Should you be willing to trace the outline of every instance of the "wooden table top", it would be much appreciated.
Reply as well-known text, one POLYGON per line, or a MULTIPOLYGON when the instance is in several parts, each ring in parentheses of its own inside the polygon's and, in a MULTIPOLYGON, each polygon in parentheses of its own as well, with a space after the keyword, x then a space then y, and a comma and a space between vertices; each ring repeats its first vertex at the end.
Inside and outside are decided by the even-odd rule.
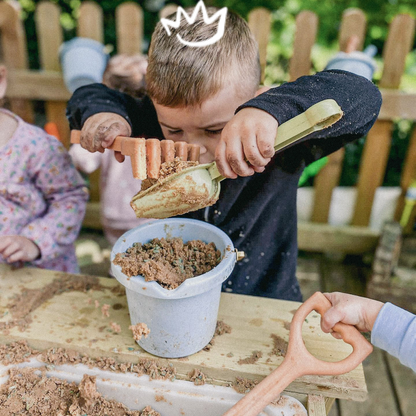
MULTIPOLYGON (((122 290, 115 294, 111 289, 121 286, 115 279, 98 278, 104 290, 90 290, 86 292, 68 291, 56 294, 39 305, 30 315, 33 321, 23 333, 16 326, 8 331, 0 331, 0 345, 25 339, 33 349, 44 350, 54 347, 69 348, 93 357, 106 356, 125 362, 134 362, 141 358, 156 358, 143 350, 132 338, 126 296, 122 290), (108 318, 102 313, 101 308, 105 304, 110 305, 108 318), (120 325, 121 332, 117 333, 111 328, 111 322, 120 325)), ((288 340, 289 331, 288 325, 300 303, 273 299, 222 293, 218 319, 232 327, 231 333, 217 336, 211 351, 201 351, 184 359, 158 359, 161 363, 171 362, 176 367, 178 378, 189 379, 188 373, 197 367, 205 374, 208 382, 215 384, 230 385, 239 377, 250 379, 262 379, 283 361, 283 357, 273 354, 274 343, 272 335, 288 340), (254 351, 261 351, 262 357, 252 364, 238 364, 240 360, 250 357, 254 351)), ((367 392, 362 365, 349 373, 341 376, 303 376, 291 383, 284 392, 291 394, 316 394, 331 398, 341 398, 361 401, 366 398, 367 392)), ((8 307, 14 296, 20 294, 23 289, 38 289, 46 286, 57 278, 70 275, 33 268, 24 268, 12 271, 7 265, 0 265, 0 322, 11 321, 8 307)), ((351 346, 320 331, 320 315, 312 311, 303 325, 303 339, 308 350, 318 358, 328 361, 337 361, 347 356, 351 351, 351 346)))

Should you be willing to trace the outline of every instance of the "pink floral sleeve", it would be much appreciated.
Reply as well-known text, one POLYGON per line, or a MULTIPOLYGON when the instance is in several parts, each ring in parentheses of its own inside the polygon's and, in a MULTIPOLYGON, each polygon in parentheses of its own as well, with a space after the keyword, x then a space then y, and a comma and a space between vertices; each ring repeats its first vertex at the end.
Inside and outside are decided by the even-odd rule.
POLYGON ((39 247, 41 251, 41 258, 33 263, 40 263, 64 255, 68 245, 72 244, 78 235, 85 212, 86 202, 88 198, 88 193, 83 180, 73 166, 70 157, 60 142, 53 139, 48 141, 36 160, 32 160, 28 167, 31 171, 31 176, 35 179, 34 184, 42 193, 47 203, 47 207, 43 215, 27 224, 21 231, 21 235, 33 240, 39 247))

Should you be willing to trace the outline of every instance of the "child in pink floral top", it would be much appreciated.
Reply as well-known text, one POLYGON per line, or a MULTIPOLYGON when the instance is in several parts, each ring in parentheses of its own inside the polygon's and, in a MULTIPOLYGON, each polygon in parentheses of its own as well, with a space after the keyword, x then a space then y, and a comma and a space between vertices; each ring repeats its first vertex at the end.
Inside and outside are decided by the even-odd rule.
MULTIPOLYGON (((79 272, 75 252, 74 242, 77 237, 85 211, 88 194, 83 180, 74 167, 67 152, 61 143, 54 137, 46 134, 42 129, 27 123, 9 111, 0 108, 0 263, 24 264, 41 268, 72 272, 79 272)), ((0 64, 0 100, 4 97, 7 84, 5 67, 0 64)))

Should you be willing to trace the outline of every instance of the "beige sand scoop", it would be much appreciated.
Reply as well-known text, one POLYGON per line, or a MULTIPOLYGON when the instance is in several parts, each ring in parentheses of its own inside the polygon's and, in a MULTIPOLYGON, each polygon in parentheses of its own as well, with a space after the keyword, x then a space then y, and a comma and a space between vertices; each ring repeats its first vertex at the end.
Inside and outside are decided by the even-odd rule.
POLYGON ((373 347, 360 333, 354 326, 338 323, 334 326, 334 330, 340 334, 345 342, 353 346, 353 351, 349 356, 338 362, 328 362, 320 360, 310 354, 306 348, 302 338, 302 325, 308 315, 313 309, 322 315, 332 306, 328 299, 320 292, 316 292, 299 308, 292 319, 287 352, 284 361, 276 369, 222 416, 256 416, 286 388, 295 379, 303 375, 340 375, 353 370, 372 352, 373 347))
MULTIPOLYGON (((187 168, 169 176, 134 196, 131 203, 137 217, 154 218, 166 218, 183 214, 190 211, 194 211, 213 204, 217 201, 220 191, 220 181, 225 178, 220 175, 215 162, 187 168)), ((274 147, 276 152, 282 150, 298 140, 316 131, 329 127, 341 118, 343 113, 338 104, 331 98, 317 103, 309 108, 304 112, 279 126, 274 147)))

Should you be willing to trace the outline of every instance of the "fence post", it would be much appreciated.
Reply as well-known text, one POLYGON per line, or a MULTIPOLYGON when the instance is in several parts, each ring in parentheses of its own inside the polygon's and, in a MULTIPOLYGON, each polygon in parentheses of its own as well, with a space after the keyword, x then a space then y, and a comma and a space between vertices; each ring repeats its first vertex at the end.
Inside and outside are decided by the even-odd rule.
MULTIPOLYGON (((79 14, 77 30, 77 36, 89 38, 102 43, 104 42, 103 26, 103 12, 101 7, 97 3, 90 1, 82 2, 79 10, 79 14)), ((100 181, 100 169, 98 169, 89 175, 90 202, 100 202, 100 197, 99 183, 100 181)))
MULTIPOLYGON (((388 120, 377 120, 375 124, 368 134, 360 164, 359 177, 357 189, 357 198, 352 223, 351 225, 368 226, 371 214, 374 197, 377 187, 382 185, 391 144, 391 137, 393 122, 388 120)), ((406 57, 412 46, 413 42, 415 27, 415 21, 410 15, 400 14, 395 17, 390 26, 387 40, 383 51, 384 67, 382 77, 379 84, 379 88, 399 88, 402 75, 404 71, 406 57)))
POLYGON ((138 4, 131 2, 127 2, 119 5, 116 9, 116 23, 117 45, 117 53, 131 55, 143 53, 143 12, 141 8, 138 4))
POLYGON ((289 65, 289 78, 291 82, 302 76, 310 74, 311 66, 311 51, 316 39, 318 24, 318 18, 316 14, 310 11, 301 11, 296 17, 296 28, 293 46, 293 53, 289 65))
MULTIPOLYGON (((413 126, 411 137, 409 143, 406 157, 403 170, 402 170, 400 187, 402 191, 397 203, 395 214, 395 220, 399 221, 403 211, 404 207, 405 198, 407 190, 410 185, 412 181, 416 179, 416 126, 413 126)), ((409 222, 409 230, 405 229, 404 232, 410 231, 413 227, 414 216, 412 215, 409 222)))
POLYGON ((175 13, 177 10, 178 6, 175 4, 169 3, 171 4, 168 4, 163 8, 159 11, 159 19, 164 18, 165 18, 171 14, 175 13))
POLYGON ((84 37, 92 39, 102 43, 104 42, 103 25, 103 12, 101 7, 96 3, 92 1, 86 1, 81 3, 79 11, 79 14, 77 30, 77 35, 80 37, 84 37))
MULTIPOLYGON (((39 52, 41 67, 46 70, 61 71, 59 59, 59 48, 63 41, 62 30, 60 24, 60 7, 49 1, 42 1, 37 6, 35 15, 38 38, 39 52)), ((46 101, 45 106, 47 121, 56 123, 61 140, 68 148, 69 145, 69 125, 65 115, 66 107, 66 102, 56 101, 46 101)))
MULTIPOLYGON (((311 218, 312 222, 323 223, 327 223, 329 218, 329 214, 333 191, 334 188, 339 184, 339 180, 341 175, 345 149, 342 148, 328 156, 328 162, 316 176, 314 182, 314 204, 311 218)), ((352 35, 356 35, 359 40, 359 47, 361 50, 364 40, 366 25, 366 17, 362 10, 358 9, 348 9, 343 12, 339 36, 339 47, 341 51, 345 51, 349 39, 352 35)))
MULTIPOLYGON (((1 0, 0 5, 0 18, 1 38, 4 62, 9 71, 16 69, 28 69, 28 56, 26 38, 24 27, 19 15, 19 4, 14 1, 6 2, 1 0)), ((11 110, 29 123, 34 123, 34 116, 32 103, 28 100, 20 99, 10 99, 11 110)))
POLYGON ((251 10, 248 16, 248 24, 258 44, 260 61, 261 73, 261 83, 265 82, 264 81, 265 70, 267 62, 267 47, 269 39, 270 34, 271 20, 271 12, 264 8, 256 8, 251 10))
POLYGON ((342 17, 341 25, 339 33, 339 51, 345 51, 349 40, 352 35, 356 35, 359 40, 357 50, 362 50, 365 37, 367 20, 365 14, 362 10, 354 8, 349 8, 344 11, 342 17))

